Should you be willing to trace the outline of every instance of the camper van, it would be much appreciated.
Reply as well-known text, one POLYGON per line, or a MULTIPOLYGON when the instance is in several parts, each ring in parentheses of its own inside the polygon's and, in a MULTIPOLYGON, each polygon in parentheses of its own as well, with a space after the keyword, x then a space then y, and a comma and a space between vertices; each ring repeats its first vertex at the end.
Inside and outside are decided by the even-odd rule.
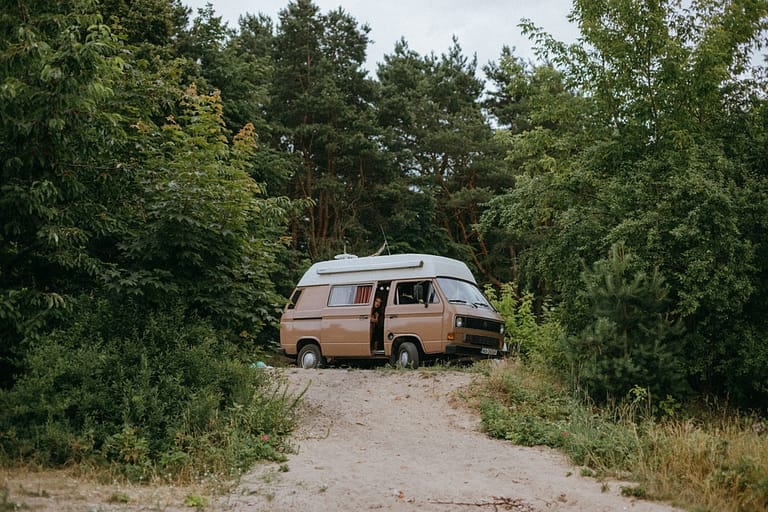
POLYGON ((347 257, 316 263, 309 268, 300 280, 282 314, 280 330, 281 348, 286 356, 295 358, 298 366, 304 368, 320 368, 330 359, 389 359, 394 366, 415 368, 425 359, 445 357, 480 358, 501 357, 509 352, 504 337, 504 321, 480 290, 471 272, 463 262, 440 256, 420 254, 403 254, 365 257, 347 257))

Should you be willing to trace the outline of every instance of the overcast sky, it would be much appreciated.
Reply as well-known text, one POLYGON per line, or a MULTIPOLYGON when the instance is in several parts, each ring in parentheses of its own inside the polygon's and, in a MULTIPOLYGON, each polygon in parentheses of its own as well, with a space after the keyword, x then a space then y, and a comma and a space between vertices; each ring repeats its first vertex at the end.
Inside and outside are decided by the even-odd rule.
MULTIPOLYGON (((367 23, 371 29, 368 37, 374 41, 368 48, 368 69, 375 73, 376 63, 383 61, 383 55, 392 53, 396 42, 403 36, 411 49, 422 55, 446 53, 452 43, 452 36, 456 35, 466 57, 477 55, 479 67, 498 59, 504 44, 515 48, 515 55, 527 59, 535 59, 530 42, 521 35, 519 25, 521 18, 528 18, 560 41, 573 42, 578 36, 578 30, 566 20, 571 7, 571 0, 313 0, 323 13, 341 7, 361 24, 367 23)), ((247 12, 265 14, 277 22, 277 12, 287 6, 289 0, 183 0, 193 11, 193 15, 207 3, 211 3, 216 13, 224 18, 231 27, 237 27, 238 16, 247 12)))

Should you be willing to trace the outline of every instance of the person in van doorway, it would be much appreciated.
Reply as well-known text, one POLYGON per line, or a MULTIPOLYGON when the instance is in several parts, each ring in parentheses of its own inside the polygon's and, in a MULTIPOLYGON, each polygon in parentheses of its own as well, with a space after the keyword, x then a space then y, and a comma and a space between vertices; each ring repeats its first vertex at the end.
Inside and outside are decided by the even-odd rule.
POLYGON ((383 305, 381 297, 376 296, 374 300, 372 312, 370 317, 371 327, 371 337, 373 350, 383 350, 384 319, 383 310, 383 305))

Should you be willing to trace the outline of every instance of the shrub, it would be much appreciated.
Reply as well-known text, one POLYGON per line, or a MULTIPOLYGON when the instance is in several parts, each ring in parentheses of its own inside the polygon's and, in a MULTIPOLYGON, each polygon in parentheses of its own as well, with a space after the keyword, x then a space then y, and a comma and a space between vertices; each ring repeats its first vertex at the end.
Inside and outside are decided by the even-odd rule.
POLYGON ((656 420, 655 407, 646 389, 636 387, 620 402, 599 407, 589 400, 571 395, 553 379, 551 374, 537 371, 529 365, 508 362, 493 368, 485 382, 476 382, 472 396, 477 397, 484 426, 489 435, 524 445, 545 445, 562 450, 575 464, 584 466, 582 474, 600 477, 610 475, 637 481, 638 485, 621 488, 624 495, 669 500, 682 508, 694 510, 716 510, 726 512, 763 512, 768 506, 768 446, 765 440, 765 419, 759 416, 746 416, 730 409, 717 410, 710 405, 701 410, 666 415, 663 421, 656 420))
POLYGON ((134 304, 119 305, 83 298, 72 326, 40 339, 25 359, 27 370, 12 389, 0 392, 0 408, 7 412, 0 420, 0 455, 5 459, 34 459, 41 464, 92 463, 111 465, 130 479, 142 479, 156 473, 168 476, 194 477, 210 471, 240 472, 256 459, 280 459, 285 446, 283 438, 292 429, 295 400, 286 393, 285 385, 263 370, 251 368, 238 347, 203 320, 188 316, 181 307, 146 313, 134 304))
POLYGON ((505 320, 505 326, 506 338, 513 350, 517 351, 523 358, 536 364, 562 371, 567 367, 567 361, 564 349, 564 331, 558 322, 552 317, 549 305, 545 303, 542 309, 542 316, 538 320, 534 309, 534 297, 532 293, 528 292, 519 295, 516 287, 513 283, 505 283, 497 290, 489 285, 485 290, 486 295, 505 320))

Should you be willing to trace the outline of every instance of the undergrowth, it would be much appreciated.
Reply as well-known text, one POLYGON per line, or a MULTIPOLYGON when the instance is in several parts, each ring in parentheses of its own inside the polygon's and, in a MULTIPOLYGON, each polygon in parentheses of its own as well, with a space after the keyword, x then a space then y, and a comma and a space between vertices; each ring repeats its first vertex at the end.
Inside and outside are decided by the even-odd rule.
POLYGON ((180 308, 140 315, 125 304, 118 308, 103 302, 90 309, 75 312, 78 320, 66 328, 36 340, 25 361, 27 369, 11 389, 0 392, 0 464, 34 464, 44 467, 79 467, 84 472, 102 474, 104 479, 122 478, 133 482, 162 481, 181 483, 221 480, 241 474, 257 460, 283 461, 291 448, 287 438, 295 425, 295 409, 299 398, 288 393, 286 382, 267 369, 255 368, 236 341, 180 308))
POLYGON ((520 445, 553 447, 565 453, 573 463, 585 468, 584 474, 600 477, 615 476, 635 481, 637 485, 621 489, 622 493, 629 496, 669 501, 678 506, 699 512, 761 512, 768 509, 768 441, 763 424, 758 418, 740 415, 736 412, 712 408, 685 415, 668 407, 661 417, 641 390, 635 390, 621 403, 598 407, 562 386, 547 373, 518 362, 508 361, 498 365, 486 367, 487 378, 476 381, 470 396, 477 406, 488 434, 520 445))

